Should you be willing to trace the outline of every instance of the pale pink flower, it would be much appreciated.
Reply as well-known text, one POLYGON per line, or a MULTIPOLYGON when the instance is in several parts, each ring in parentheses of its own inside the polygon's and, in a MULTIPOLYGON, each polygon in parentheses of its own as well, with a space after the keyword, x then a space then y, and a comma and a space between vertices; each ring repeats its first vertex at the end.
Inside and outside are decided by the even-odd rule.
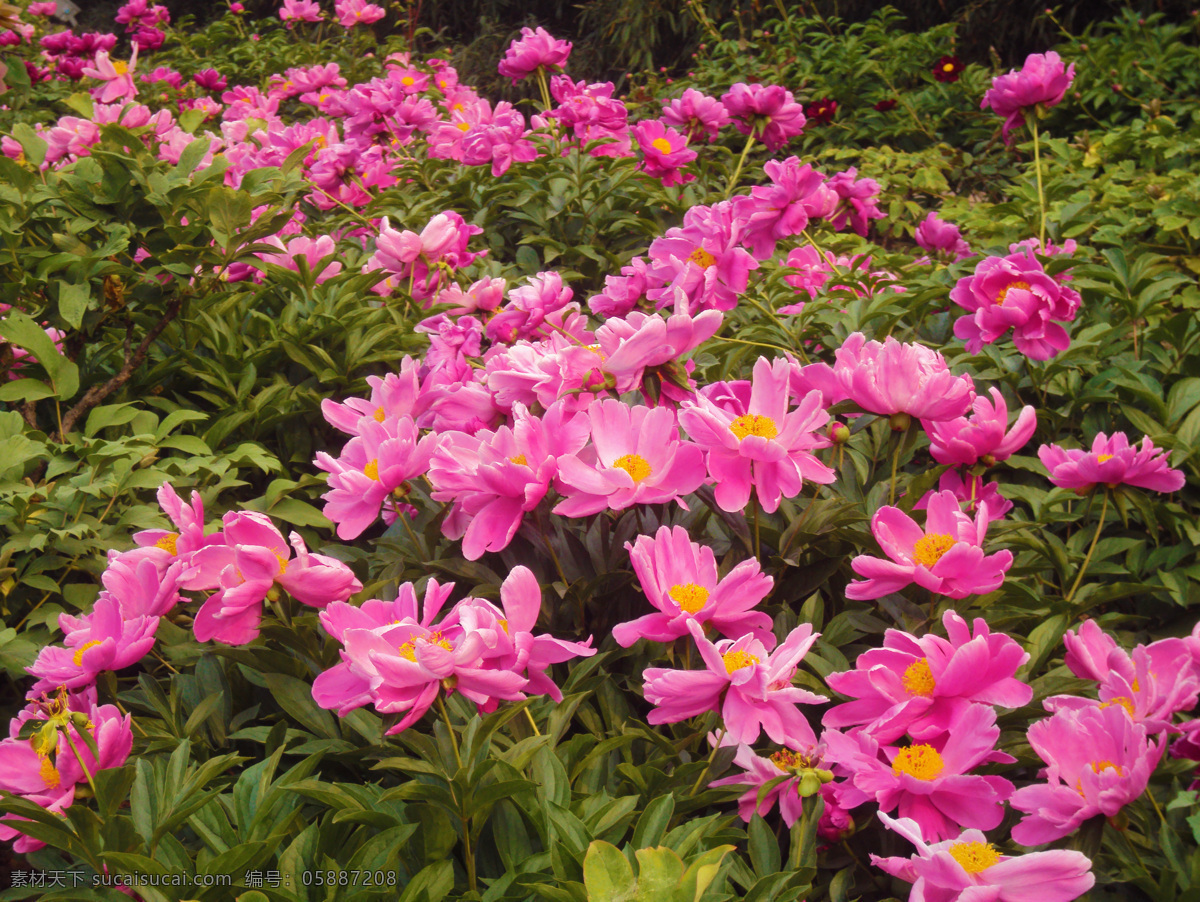
POLYGON ((750 634, 771 649, 775 645, 771 617, 764 612, 751 610, 771 592, 774 580, 761 572, 758 559, 751 558, 741 562, 722 578, 718 578, 716 560, 711 548, 692 542, 688 532, 681 526, 660 526, 654 537, 639 535, 634 544, 626 543, 634 570, 649 602, 658 611, 613 627, 613 637, 620 646, 629 647, 641 638, 665 643, 687 635, 689 620, 711 625, 728 639, 750 634))
POLYGON ((690 618, 687 625, 707 669, 690 671, 649 668, 644 673, 644 696, 656 708, 647 716, 650 724, 674 723, 705 712, 719 709, 731 742, 753 744, 764 730, 772 741, 798 748, 814 746, 817 739, 797 704, 821 704, 826 698, 790 684, 799 663, 818 637, 809 623, 798 626, 772 653, 750 633, 736 640, 722 640, 714 644, 704 637, 702 624, 690 618))
POLYGON ((897 857, 883 858, 870 854, 871 862, 888 873, 914 884, 908 902, 1035 902, 1070 902, 1087 892, 1095 884, 1095 876, 1091 871, 1092 863, 1083 853, 1072 850, 1052 850, 1016 856, 999 854, 980 830, 966 829, 958 837, 927 845, 917 821, 905 818, 895 820, 880 811, 877 816, 890 829, 912 842, 918 853, 908 858, 897 857))
POLYGON ((286 22, 293 20, 309 22, 317 22, 322 20, 323 16, 318 3, 313 0, 283 0, 279 13, 279 17, 286 22))
POLYGON ((133 76, 137 61, 138 47, 135 43, 132 55, 128 63, 120 60, 110 60, 107 51, 97 51, 95 57, 95 66, 82 69, 81 75, 104 81, 104 85, 92 89, 91 93, 94 98, 103 103, 112 103, 121 99, 132 100, 138 93, 133 76))
POLYGON ((924 529, 897 507, 882 506, 872 518, 872 533, 890 560, 863 555, 853 558, 851 567, 866 580, 851 582, 846 588, 846 597, 857 600, 875 599, 897 591, 914 582, 936 594, 957 598, 994 591, 1001 585, 1013 561, 1012 553, 1006 549, 986 556, 981 548, 988 526, 985 504, 974 519, 962 512, 953 492, 939 492, 929 501, 927 523, 924 529))
POLYGON ((964 619, 952 610, 942 616, 948 639, 929 634, 919 637, 892 628, 886 632, 882 648, 868 650, 857 657, 854 670, 827 675, 826 682, 834 691, 858 700, 841 704, 827 711, 822 722, 828 727, 860 726, 881 743, 894 742, 906 733, 921 742, 946 731, 968 704, 997 705, 1008 708, 1022 707, 1032 700, 1032 688, 1015 677, 1016 670, 1030 658, 1018 642, 1003 634, 991 633, 985 619, 974 620, 974 636, 964 619))
POLYGON ((988 467, 1006 459, 1021 449, 1031 437, 1037 426, 1036 411, 1030 406, 1022 407, 1013 425, 1009 429, 1007 403, 998 388, 989 389, 992 400, 978 395, 972 403, 972 414, 970 418, 962 417, 928 423, 926 427, 930 440, 930 453, 939 463, 960 466, 972 466, 981 461, 988 467))
POLYGON ((1112 817, 1146 790, 1147 784, 1166 747, 1165 734, 1154 744, 1148 743, 1146 727, 1134 722, 1120 704, 1105 708, 1090 707, 1075 711, 1062 711, 1029 727, 1028 742, 1047 765, 1044 774, 1047 782, 1021 788, 1010 799, 1011 806, 1027 816, 1012 829, 1012 839, 1025 846, 1039 845, 1071 834, 1086 820, 1099 814, 1112 817))
POLYGON ((366 25, 371 24, 383 18, 387 14, 383 8, 366 0, 336 0, 334 13, 338 18, 338 24, 346 28, 350 28, 360 24, 366 25))
POLYGON ((1002 130, 1007 143, 1010 131, 1022 123, 1025 109, 1036 106, 1049 109, 1061 102, 1073 80, 1075 68, 1074 63, 1065 68, 1057 52, 1049 51, 1044 54, 1029 54, 1021 71, 1011 70, 1008 74, 995 76, 991 87, 982 98, 980 109, 991 107, 996 114, 1005 118, 1002 130))
POLYGON ((1124 432, 1114 432, 1111 438, 1100 432, 1094 439, 1090 452, 1074 449, 1065 449, 1053 444, 1042 445, 1037 454, 1049 473, 1050 481, 1058 486, 1085 493, 1101 483, 1110 488, 1126 485, 1158 492, 1174 492, 1182 488, 1185 481, 1184 472, 1168 467, 1169 452, 1155 446, 1148 436, 1143 437, 1140 447, 1131 446, 1124 432))
POLYGON ((634 311, 621 318, 610 318, 596 330, 595 337, 602 355, 604 371, 614 376, 616 393, 621 394, 644 387, 648 378, 657 380, 657 389, 665 396, 678 400, 691 393, 678 362, 719 330, 723 321, 723 314, 716 310, 705 310, 694 316, 678 312, 667 317, 634 311))

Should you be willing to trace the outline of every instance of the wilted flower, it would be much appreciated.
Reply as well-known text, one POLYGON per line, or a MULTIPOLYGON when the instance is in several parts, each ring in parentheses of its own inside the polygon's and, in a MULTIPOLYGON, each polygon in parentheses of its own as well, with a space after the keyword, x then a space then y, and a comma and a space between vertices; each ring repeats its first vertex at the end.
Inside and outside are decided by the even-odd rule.
POLYGON ((743 773, 716 780, 707 785, 714 787, 747 785, 748 789, 738 800, 739 814, 748 824, 756 813, 765 817, 777 802, 785 825, 790 828, 803 814, 803 799, 821 792, 834 776, 832 771, 822 766, 823 745, 801 750, 786 747, 765 757, 757 754, 749 745, 741 744, 733 760, 733 764, 743 769, 743 773), (785 776, 785 780, 776 783, 763 794, 763 787, 785 776))

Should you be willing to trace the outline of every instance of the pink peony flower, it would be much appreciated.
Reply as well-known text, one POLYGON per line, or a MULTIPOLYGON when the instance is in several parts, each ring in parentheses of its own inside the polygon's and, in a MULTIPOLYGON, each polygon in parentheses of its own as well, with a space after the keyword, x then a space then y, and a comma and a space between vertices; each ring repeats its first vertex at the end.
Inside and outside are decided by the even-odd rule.
POLYGON ((999 588, 1013 561, 1012 553, 1006 549, 986 556, 981 546, 988 527, 986 505, 981 504, 979 512, 974 519, 963 513, 953 492, 939 492, 929 501, 927 524, 924 530, 898 507, 882 506, 872 518, 872 532, 890 561, 862 554, 854 558, 850 566, 866 580, 851 582, 846 588, 846 597, 857 600, 880 598, 915 582, 933 593, 961 599, 973 594, 985 594, 999 588))
POLYGON ((983 512, 989 524, 998 520, 1002 520, 1013 507, 1013 503, 1001 494, 998 482, 984 482, 982 476, 972 476, 968 473, 965 479, 958 470, 951 469, 941 475, 936 492, 932 490, 928 492, 913 506, 913 510, 927 510, 929 503, 935 495, 941 492, 951 492, 962 505, 966 513, 973 516, 983 512))
POLYGON ((373 389, 369 398, 348 398, 341 403, 328 399, 323 400, 321 407, 323 416, 330 425, 350 435, 358 435, 364 418, 380 423, 402 417, 411 417, 419 428, 429 428, 432 422, 432 405, 446 395, 446 391, 433 385, 427 377, 423 379, 420 363, 410 355, 401 359, 400 373, 390 373, 383 377, 367 376, 367 383, 373 389))
POLYGON ((737 305, 738 296, 746 290, 750 272, 760 265, 741 245, 744 224, 731 202, 725 201, 711 207, 693 206, 684 214, 683 227, 672 228, 651 243, 649 253, 652 263, 650 272, 664 287, 649 291, 647 296, 661 307, 674 305, 676 313, 692 313, 705 309, 730 310, 737 305))
POLYGON ((486 332, 491 341, 510 343, 520 338, 530 338, 544 331, 544 324, 548 315, 563 309, 573 298, 573 290, 568 286, 564 285, 561 274, 556 271, 546 271, 527 278, 526 283, 509 291, 506 305, 502 308, 488 321, 486 332))
POLYGON ((96 52, 94 67, 88 67, 81 70, 81 74, 96 79, 104 81, 103 85, 92 89, 91 96, 102 103, 112 103, 121 99, 131 100, 138 94, 133 75, 136 68, 138 49, 136 43, 129 63, 119 60, 110 60, 108 53, 102 50, 96 52))
POLYGON ((723 321, 723 313, 715 310, 706 310, 694 316, 679 313, 666 317, 634 311, 621 318, 610 318, 594 333, 603 357, 603 370, 614 377, 616 393, 621 394, 641 388, 645 394, 647 381, 656 380, 655 388, 663 395, 678 401, 690 394, 677 383, 685 380, 681 377, 679 361, 718 331, 723 321))
MULTIPOLYGON (((323 235, 314 239, 302 235, 289 238, 286 242, 277 236, 269 236, 262 241, 279 248, 279 253, 256 253, 255 256, 265 262, 296 272, 301 272, 301 259, 305 269, 312 273, 315 284, 320 284, 337 275, 342 271, 342 264, 336 260, 337 253, 334 238, 329 235, 323 235)), ((263 273, 270 271, 262 268, 263 273)))
POLYGON ((769 160, 763 167, 772 184, 752 188, 750 195, 733 198, 734 210, 745 223, 742 240, 759 261, 773 256, 777 241, 799 234, 805 230, 810 219, 827 215, 837 203, 837 194, 825 185, 824 177, 808 164, 801 165, 799 159, 793 156, 784 161, 769 160))
POLYGON ((824 485, 835 481, 836 474, 813 455, 811 450, 829 445, 821 430, 830 421, 817 391, 806 395, 795 410, 791 410, 789 389, 790 369, 787 360, 759 358, 754 367, 751 396, 746 411, 738 416, 700 395, 680 412, 680 422, 694 440, 707 450, 707 470, 717 481, 716 502, 725 511, 741 511, 748 503, 752 488, 766 513, 777 511, 782 497, 796 497, 806 480, 824 485))
POLYGON ((998 826, 1004 816, 1003 802, 1013 793, 1013 785, 1002 777, 970 775, 967 771, 991 761, 1014 762, 1013 757, 993 750, 1000 734, 994 710, 986 705, 971 704, 963 708, 947 732, 928 741, 903 747, 881 746, 868 732, 860 730, 846 735, 828 728, 822 735, 828 749, 827 759, 836 762, 835 772, 849 775, 851 783, 839 801, 850 808, 867 801, 875 801, 882 812, 898 809, 900 818, 913 818, 927 842, 957 836, 963 827, 987 830, 998 826))
POLYGON ((727 638, 738 638, 750 634, 768 649, 775 645, 771 618, 764 612, 751 610, 771 592, 774 580, 761 572, 758 560, 753 558, 741 562, 720 580, 712 548, 692 542, 686 528, 661 526, 653 537, 639 535, 634 544, 626 543, 634 570, 649 602, 658 611, 613 627, 613 637, 621 647, 631 647, 640 637, 664 643, 688 635, 687 623, 691 620, 711 625, 727 638))
POLYGON ((619 400, 607 399, 590 404, 586 413, 591 429, 591 443, 574 455, 559 457, 555 488, 565 498, 552 511, 565 517, 583 517, 605 510, 622 510, 636 504, 656 504, 674 502, 687 509, 681 497, 695 491, 706 479, 703 451, 691 442, 680 440, 674 411, 663 407, 630 406, 619 400))
POLYGON ((856 233, 863 237, 867 236, 870 221, 884 218, 886 214, 879 208, 875 200, 882 188, 875 180, 867 178, 857 179, 857 168, 852 167, 827 179, 826 186, 836 192, 842 202, 827 217, 834 231, 841 231, 848 223, 856 233))
POLYGON ((93 683, 98 672, 119 670, 140 661, 154 644, 159 617, 146 615, 124 618, 118 598, 102 592, 89 615, 78 618, 62 615, 66 620, 60 623, 66 633, 66 647, 45 646, 27 672, 39 680, 30 688, 31 697, 61 687, 76 689, 93 683))
POLYGON ((686 137, 673 129, 666 128, 660 120, 644 120, 633 127, 633 134, 643 155, 642 168, 648 175, 659 178, 666 187, 681 185, 694 180, 695 176, 681 171, 697 157, 697 153, 688 148, 686 137))
POLYGON ((1073 321, 1081 301, 1079 294, 1048 275, 1031 251, 1023 249, 1006 257, 988 257, 981 261, 972 275, 962 278, 951 291, 950 299, 971 314, 955 320, 954 331, 956 337, 965 340, 968 352, 978 353, 984 344, 991 344, 1012 327, 1014 343, 1019 351, 1032 359, 1047 360, 1069 346, 1069 336, 1059 323, 1073 321))
POLYGON ((668 126, 685 131, 689 142, 697 140, 701 135, 705 135, 710 143, 716 140, 721 129, 730 123, 729 112, 721 101, 688 87, 680 98, 669 101, 663 105, 662 121, 668 126))
POLYGON ((656 708, 647 716, 650 724, 675 723, 704 712, 720 709, 730 742, 753 744, 764 730, 772 741, 797 748, 816 745, 816 737, 797 704, 821 704, 827 698, 790 685, 798 664, 818 637, 809 623, 799 626, 771 653, 750 633, 736 640, 722 640, 714 644, 704 637, 702 624, 691 618, 687 624, 707 670, 691 671, 648 668, 644 673, 644 696, 656 708))
POLYGON ((749 745, 741 744, 732 762, 745 772, 708 783, 709 787, 732 786, 749 786, 748 790, 738 799, 739 814, 748 824, 756 813, 765 818, 777 802, 785 826, 792 827, 803 815, 803 797, 825 792, 827 782, 833 780, 833 772, 822 767, 823 746, 819 745, 805 750, 785 748, 766 757, 756 754, 749 745), (783 777, 787 777, 772 786, 764 792, 764 788, 783 777))
POLYGON ((281 20, 288 22, 295 20, 309 22, 320 22, 323 17, 319 4, 313 0, 283 0, 279 13, 281 20))
POLYGON ((1030 406, 1022 407, 1013 426, 1008 428, 1008 407, 999 389, 993 387, 989 391, 992 401, 978 395, 972 403, 972 417, 930 422, 927 426, 930 442, 930 453, 938 463, 960 466, 974 466, 978 461, 990 466, 1006 459, 1019 450, 1027 443, 1037 426, 1036 411, 1030 406))
POLYGON ((956 261, 971 257, 973 253, 956 225, 940 219, 936 212, 930 212, 917 228, 914 237, 917 245, 931 252, 940 252, 956 261))
POLYGON ((1053 444, 1042 445, 1037 454, 1049 473, 1050 481, 1059 487, 1074 489, 1082 495, 1102 483, 1109 488, 1127 485, 1158 492, 1175 492, 1184 486, 1185 478, 1182 472, 1167 466, 1168 452, 1155 446, 1149 437, 1144 437, 1140 447, 1130 445, 1124 432, 1115 432, 1111 438, 1099 432, 1093 442, 1090 452, 1074 449, 1065 449, 1053 444))
POLYGON ((1043 844, 1073 833, 1084 821, 1096 815, 1115 816, 1122 807, 1138 798, 1146 789, 1148 781, 1166 746, 1165 735, 1155 744, 1148 743, 1146 727, 1133 722, 1121 705, 1112 705, 1106 708, 1090 707, 1074 711, 1062 711, 1029 727, 1028 742, 1048 766, 1044 772, 1047 782, 1021 788, 1009 800, 1013 808, 1027 814, 1012 830, 1012 840, 1027 846, 1043 844))
POLYGON ((738 82, 720 98, 740 133, 758 138, 772 151, 782 148, 793 138, 801 134, 806 123, 803 107, 796 102, 792 94, 781 86, 738 82))
POLYGON ((1036 106, 1048 109, 1061 102, 1073 80, 1075 68, 1074 63, 1065 68, 1057 52, 1049 51, 1044 54, 1029 54, 1021 71, 1011 70, 1008 74, 996 76, 981 102, 980 109, 991 108, 997 115, 1004 117, 1003 132, 1006 142, 1010 131, 1022 123, 1025 109, 1036 106))
POLYGON ((346 28, 350 28, 360 24, 369 25, 383 18, 387 14, 383 8, 366 0, 336 0, 334 13, 337 17, 338 24, 346 28))
POLYGON ((883 647, 860 654, 853 670, 827 675, 826 684, 839 693, 859 700, 835 706, 824 715, 824 726, 838 728, 860 726, 881 744, 895 741, 906 733, 921 742, 946 731, 970 703, 1019 708, 1032 700, 1032 688, 1015 677, 1016 670, 1030 658, 1018 642, 1002 634, 992 634, 985 620, 978 618, 974 621, 974 637, 965 620, 952 610, 942 616, 948 640, 929 634, 921 638, 892 628, 886 632, 883 647))
POLYGON ((498 66, 498 71, 501 76, 511 78, 514 85, 519 81, 540 68, 546 71, 563 68, 572 50, 572 43, 555 39, 544 29, 539 27, 535 30, 523 26, 520 38, 512 42, 498 66))
POLYGON ((1096 883, 1091 861, 1082 853, 1072 850, 1052 850, 1017 856, 1000 855, 980 830, 966 829, 958 837, 938 843, 926 844, 919 823, 908 818, 893 819, 881 812, 877 815, 887 827, 912 842, 918 853, 908 858, 897 857, 883 858, 871 854, 871 862, 888 873, 913 884, 910 902, 1034 902, 1070 902, 1087 892, 1096 883))

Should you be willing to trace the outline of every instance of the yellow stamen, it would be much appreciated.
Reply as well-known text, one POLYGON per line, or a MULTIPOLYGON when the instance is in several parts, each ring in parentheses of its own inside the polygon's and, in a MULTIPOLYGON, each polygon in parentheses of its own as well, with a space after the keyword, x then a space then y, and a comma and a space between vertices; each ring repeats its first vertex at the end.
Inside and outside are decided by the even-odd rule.
POLYGON ((694 583, 674 585, 667 593, 678 605, 681 611, 691 614, 695 614, 705 606, 709 597, 709 590, 694 583))
POLYGON ((731 674, 740 669, 758 664, 761 660, 756 656, 744 651, 735 651, 724 654, 722 658, 728 674, 731 674))
POLYGON ((173 556, 177 554, 177 543, 179 536, 175 533, 169 533, 155 542, 155 546, 166 551, 173 556))
POLYGON ((1114 769, 1118 775, 1123 775, 1123 767, 1107 759, 1102 760, 1093 762, 1089 765, 1094 772, 1098 774, 1107 769, 1114 769))
POLYGON ((384 409, 381 407, 376 410, 373 416, 376 421, 380 423, 383 423, 385 419, 385 414, 384 409))
POLYGON ((89 649, 95 646, 102 644, 102 640, 91 640, 79 647, 74 654, 72 659, 74 664, 77 666, 82 666, 82 661, 84 653, 89 649))
POLYGON ((1030 283, 1022 280, 1017 280, 1004 287, 1000 292, 995 302, 997 306, 1002 306, 1006 298, 1009 291, 1013 289, 1029 290, 1031 288, 1030 283))
POLYGON ((509 628, 507 619, 502 619, 498 621, 507 636, 509 633, 509 628))
POLYGON ((407 86, 411 86, 415 83, 415 79, 410 76, 405 76, 401 79, 401 83, 407 86))
POLYGON ((464 132, 468 131, 471 127, 468 122, 459 122, 456 127, 460 130, 464 132))
POLYGON ((61 782, 61 777, 54 764, 49 757, 42 757, 39 768, 39 775, 42 779, 48 788, 57 788, 61 782))
POLYGON ((520 465, 528 466, 528 462, 526 456, 523 454, 519 454, 519 455, 508 458, 510 462, 520 465))
POLYGON ((688 260, 697 264, 703 269, 707 269, 716 263, 716 257, 701 247, 697 247, 688 255, 688 260))
POLYGON ((664 138, 657 138, 651 141, 651 147, 664 154, 672 152, 673 148, 669 141, 664 138))
POLYGON ((1107 702, 1102 702, 1099 707, 1103 709, 1114 705, 1119 706, 1125 709, 1132 719, 1135 715, 1134 701, 1127 697, 1115 697, 1107 702))
POLYGON ((753 435, 771 440, 778 436, 779 430, 773 419, 763 415, 747 414, 737 417, 730 425, 730 429, 740 441, 749 435, 753 435))
POLYGON ((373 459, 364 466, 363 473, 373 480, 378 481, 380 480, 378 459, 373 459))
POLYGON ((627 454, 614 461, 613 467, 623 469, 628 473, 636 484, 652 474, 652 470, 648 462, 638 454, 627 454))
POLYGON ((953 63, 947 63, 942 66, 943 71, 949 73, 954 71, 955 67, 953 63))
POLYGON ((928 744, 917 744, 899 750, 893 762, 893 770, 896 775, 907 774, 924 781, 929 781, 939 776, 944 769, 944 763, 940 754, 928 744))
POLYGON ((1100 454, 1097 458, 1097 462, 1102 464, 1109 460, 1113 458, 1114 455, 1110 454, 1100 454))
POLYGON ((929 533, 914 543, 913 562, 931 568, 955 545, 955 539, 947 534, 939 534, 929 533))
POLYGON ((111 60, 113 68, 117 75, 124 75, 128 73, 128 65, 126 62, 119 60, 111 60))
POLYGON ((280 575, 282 575, 286 572, 288 564, 288 559, 276 552, 275 555, 280 567, 280 575))
POLYGON ((999 862, 1000 858, 999 854, 990 843, 970 842, 961 842, 953 845, 948 849, 949 853, 962 867, 969 874, 979 873, 989 868, 999 862))
POLYGON ((444 638, 440 632, 435 632, 426 637, 417 637, 412 639, 400 646, 398 650, 400 655, 408 660, 416 662, 415 643, 422 639, 430 644, 436 645, 448 651, 453 651, 453 646, 449 641, 444 638))
POLYGON ((902 679, 904 687, 911 695, 928 698, 933 696, 936 684, 929 665, 927 659, 922 658, 909 665, 905 671, 902 679))

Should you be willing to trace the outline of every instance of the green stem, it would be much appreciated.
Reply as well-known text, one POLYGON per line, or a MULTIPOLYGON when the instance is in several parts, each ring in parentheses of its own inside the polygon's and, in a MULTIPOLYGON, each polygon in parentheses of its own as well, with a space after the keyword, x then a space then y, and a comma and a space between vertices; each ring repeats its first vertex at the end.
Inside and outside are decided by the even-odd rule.
POLYGON ((704 769, 702 770, 693 786, 689 795, 695 796, 704 778, 708 773, 717 752, 720 746, 716 744, 713 748, 709 756, 704 769))
POLYGON ((1157 802, 1150 787, 1147 785, 1146 794, 1164 826, 1167 826, 1167 821, 1163 812, 1157 802))
POLYGON ((539 736, 542 735, 527 706, 524 710, 524 712, 535 734, 539 736))
POLYGON ((441 693, 439 693, 436 697, 440 711, 448 730, 458 768, 461 770, 463 766, 458 744, 457 737, 441 693))
POLYGON ((892 458, 889 497, 889 505, 894 505, 896 492, 896 482, 898 463, 903 442, 903 433, 895 433, 896 439, 896 446, 892 458))
POLYGON ((409 522, 409 515, 400 509, 397 513, 397 517, 403 524, 405 529, 414 545, 414 549, 419 554, 423 554, 422 548, 409 522))
POLYGON ((737 186, 738 180, 746 160, 749 151, 755 140, 755 129, 752 128, 734 171, 728 183, 724 200, 728 200, 737 186))
POLYGON ((69 728, 63 728, 62 731, 85 776, 94 798, 98 798, 96 787, 92 776, 71 735, 69 728))
POLYGON ((546 78, 544 67, 539 65, 536 70, 537 78, 545 110, 548 113, 553 107, 546 78))
POLYGON ((1028 115, 1028 120, 1032 132, 1034 149, 1035 167, 1040 214, 1039 237, 1040 246, 1039 253, 1046 253, 1045 244, 1046 220, 1046 205, 1040 161, 1040 145, 1036 111, 1028 115))
POLYGON ((1109 499, 1109 492, 1105 490, 1102 506, 1096 530, 1080 570, 1064 601, 1070 603, 1083 578, 1097 544, 1104 525, 1109 499))

